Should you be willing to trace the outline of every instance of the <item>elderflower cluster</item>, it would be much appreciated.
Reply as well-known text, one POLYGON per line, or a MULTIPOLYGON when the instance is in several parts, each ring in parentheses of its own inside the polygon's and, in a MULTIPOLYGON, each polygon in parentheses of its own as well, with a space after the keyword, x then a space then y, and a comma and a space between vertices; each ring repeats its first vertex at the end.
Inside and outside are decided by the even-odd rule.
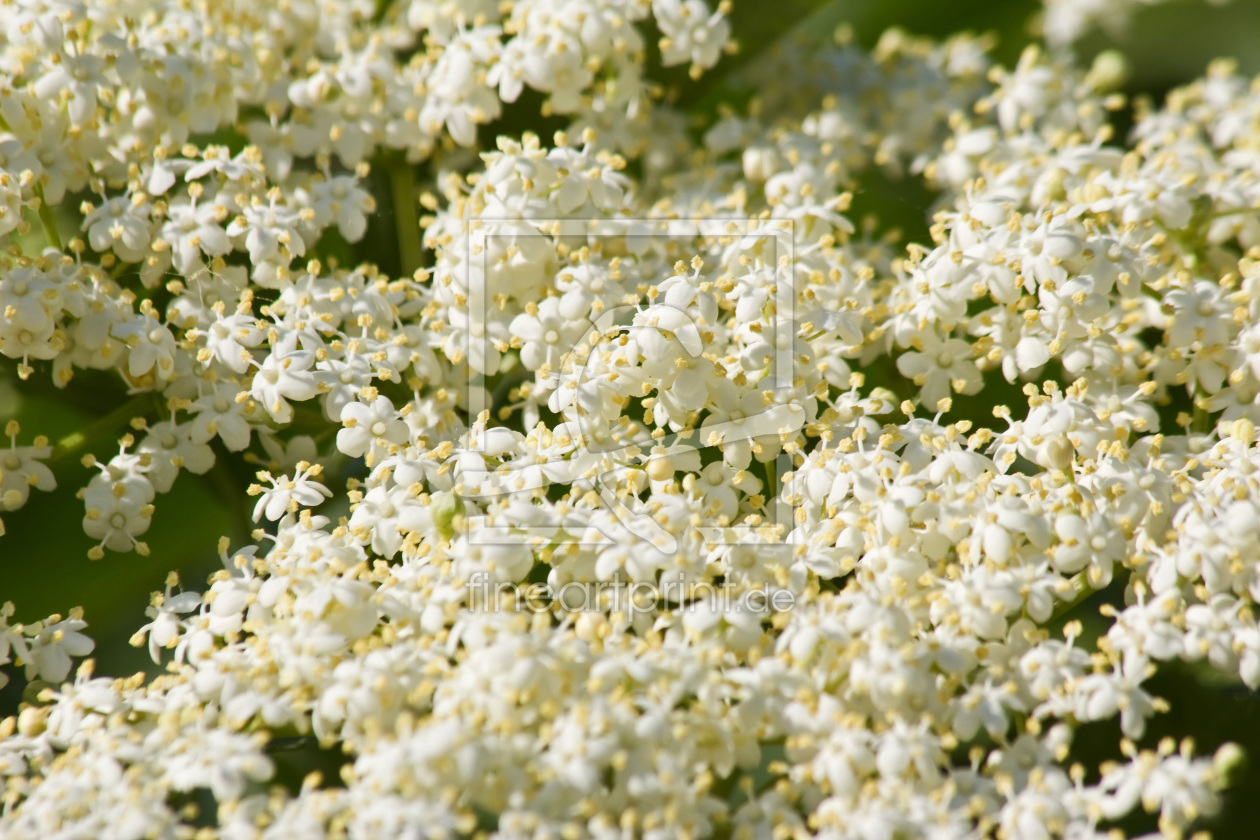
POLYGON ((218 544, 223 567, 202 587, 170 574, 131 641, 161 668, 124 679, 96 675, 82 610, 25 626, 0 610, 0 665, 16 660, 36 690, 0 727, 0 837, 457 838, 563 840, 1101 838, 1143 808, 1161 837, 1183 838, 1214 814, 1241 754, 1232 744, 1206 756, 1188 738, 1138 746, 1166 704, 1146 682, 1166 662, 1192 663, 1260 688, 1260 88, 1223 60, 1158 106, 1140 103, 1130 137, 1113 134, 1120 70, 1112 53, 1085 67, 1051 41, 1003 68, 984 37, 931 42, 893 30, 868 52, 844 36, 825 48, 788 45, 749 74, 752 102, 694 127, 652 83, 648 55, 699 75, 732 51, 728 8, 694 0, 151 2, 0 3, 0 355, 20 379, 72 390, 79 375, 110 377, 129 398, 111 413, 118 452, 83 455, 84 437, 23 439, 16 421, 0 454, 0 509, 12 520, 71 454, 92 470, 76 511, 96 558, 139 551, 168 490, 233 460, 269 467, 239 491, 259 527, 249 545, 218 544), (932 190, 930 238, 906 243, 873 218, 851 221, 855 186, 873 168, 932 190), (1088 768, 1075 759, 1081 726, 1116 720, 1118 760, 1088 768), (401 272, 346 261, 377 226, 396 226, 401 272), (488 136, 504 113, 532 102, 565 130, 488 136), (1071 612, 1096 592, 1106 602, 1098 625, 1071 612))

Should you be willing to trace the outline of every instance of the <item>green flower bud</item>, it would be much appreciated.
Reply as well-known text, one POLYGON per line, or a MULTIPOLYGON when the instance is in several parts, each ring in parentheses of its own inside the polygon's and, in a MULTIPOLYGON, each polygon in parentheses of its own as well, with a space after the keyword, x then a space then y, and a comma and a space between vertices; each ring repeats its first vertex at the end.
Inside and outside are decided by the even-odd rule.
POLYGON ((430 504, 430 512, 435 526, 443 538, 448 540, 452 538, 455 532, 455 518, 464 516, 465 506, 462 498, 452 492, 444 491, 433 495, 430 504))

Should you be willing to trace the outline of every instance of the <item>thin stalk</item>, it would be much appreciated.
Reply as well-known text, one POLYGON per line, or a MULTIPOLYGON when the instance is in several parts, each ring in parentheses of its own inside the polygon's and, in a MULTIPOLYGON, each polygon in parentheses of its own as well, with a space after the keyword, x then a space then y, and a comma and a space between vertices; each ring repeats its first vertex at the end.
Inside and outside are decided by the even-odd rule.
POLYGON ((779 494, 779 485, 777 465, 778 463, 778 457, 763 464, 766 484, 765 489, 765 495, 767 510, 779 494))
POLYGON ((316 737, 309 735, 299 736, 284 736, 271 738, 263 748, 269 754, 319 748, 319 743, 316 737))
POLYGON ((1216 212, 1210 215, 1208 219, 1217 219, 1235 215, 1255 213, 1260 213, 1260 206, 1216 212))
POLYGON ((389 169, 389 180, 394 210, 401 268, 404 276, 409 276, 422 266, 423 252, 419 229, 418 204, 414 170, 402 154, 389 156, 385 162, 389 169))
POLYGON ((38 214, 45 237, 49 245, 57 250, 61 250, 63 246, 57 229, 55 217, 51 207, 44 198, 42 185, 36 184, 34 188, 34 194, 39 200, 38 214))
POLYGON ((1196 399, 1193 415, 1192 429, 1199 434, 1206 434, 1211 431, 1212 426, 1210 413, 1206 407, 1202 405, 1196 399))
POLYGON ((497 410, 506 405, 512 389, 529 379, 528 374, 523 365, 519 364, 505 374, 504 378, 499 382, 492 394, 490 403, 487 407, 492 410, 492 419, 497 419, 497 410))
POLYGON ((373 23, 381 23, 386 17, 390 9, 394 4, 393 0, 377 0, 375 12, 373 16, 373 23))
POLYGON ((60 440, 54 447, 48 463, 54 464, 73 454, 89 443, 122 426, 135 417, 145 415, 152 407, 152 395, 147 393, 137 395, 108 414, 85 427, 70 434, 60 440))
POLYGON ((1089 583, 1087 577, 1088 570, 1082 570, 1069 579, 1072 590, 1071 594, 1054 607, 1050 621, 1054 621, 1072 610, 1096 591, 1089 583))

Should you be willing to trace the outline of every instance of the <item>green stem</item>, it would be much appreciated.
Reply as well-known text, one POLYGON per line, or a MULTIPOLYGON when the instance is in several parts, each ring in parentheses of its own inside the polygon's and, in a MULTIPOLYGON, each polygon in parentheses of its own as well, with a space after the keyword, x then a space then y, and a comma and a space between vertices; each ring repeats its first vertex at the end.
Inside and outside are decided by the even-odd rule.
POLYGON ((152 408, 152 395, 148 392, 137 395, 108 414, 85 427, 70 434, 58 441, 48 461, 49 464, 54 464, 73 454, 91 442, 129 422, 133 418, 147 414, 152 408))
POLYGON ((39 200, 38 214, 45 237, 49 245, 57 250, 61 250, 63 246, 57 229, 55 217, 51 207, 44 198, 42 185, 36 184, 34 188, 34 194, 39 200))
POLYGON ((1210 215, 1208 219, 1217 219, 1235 215, 1255 213, 1260 213, 1260 206, 1254 207, 1242 208, 1226 211, 1221 211, 1210 215))
POLYGON ((778 497, 779 493, 778 471, 777 469, 778 457, 763 464, 766 484, 764 496, 765 496, 767 509, 769 509, 774 499, 778 497))
POLYGON ((1196 398, 1193 416, 1193 427, 1194 431, 1200 434, 1206 434, 1211 431, 1212 426, 1210 412, 1196 398))
POLYGON ((422 266, 423 254, 422 244, 419 229, 418 207, 414 170, 401 154, 387 156, 384 162, 389 170, 389 179, 395 214, 396 234, 398 239, 400 264, 404 275, 409 276, 422 266))
POLYGON ((488 407, 491 411, 491 421, 498 419, 497 410, 507 404, 510 391, 515 387, 526 381, 529 377, 529 372, 525 370, 523 364, 518 364, 506 373, 503 378, 496 386, 492 394, 488 407))
POLYGON ((376 9, 373 18, 373 23, 380 23, 385 19, 390 9, 394 4, 393 0, 377 0, 376 5, 376 9))
POLYGON ((1054 607, 1050 621, 1054 621, 1072 610, 1096 591, 1090 586, 1087 576, 1088 569, 1074 575, 1069 581, 1072 588, 1072 594, 1054 607))
POLYGON ((264 747, 265 751, 269 754, 319 748, 318 739, 313 736, 291 736, 271 738, 264 747))

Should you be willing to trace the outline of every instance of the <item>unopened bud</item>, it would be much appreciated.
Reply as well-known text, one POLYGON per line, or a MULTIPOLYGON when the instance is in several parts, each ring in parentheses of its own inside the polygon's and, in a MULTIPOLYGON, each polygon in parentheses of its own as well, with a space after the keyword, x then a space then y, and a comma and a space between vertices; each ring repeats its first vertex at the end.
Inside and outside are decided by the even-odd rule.
POLYGON ((454 523, 457 516, 462 517, 465 511, 465 506, 461 497, 448 491, 433 494, 430 505, 430 512, 435 526, 444 539, 451 539, 455 532, 454 523))

